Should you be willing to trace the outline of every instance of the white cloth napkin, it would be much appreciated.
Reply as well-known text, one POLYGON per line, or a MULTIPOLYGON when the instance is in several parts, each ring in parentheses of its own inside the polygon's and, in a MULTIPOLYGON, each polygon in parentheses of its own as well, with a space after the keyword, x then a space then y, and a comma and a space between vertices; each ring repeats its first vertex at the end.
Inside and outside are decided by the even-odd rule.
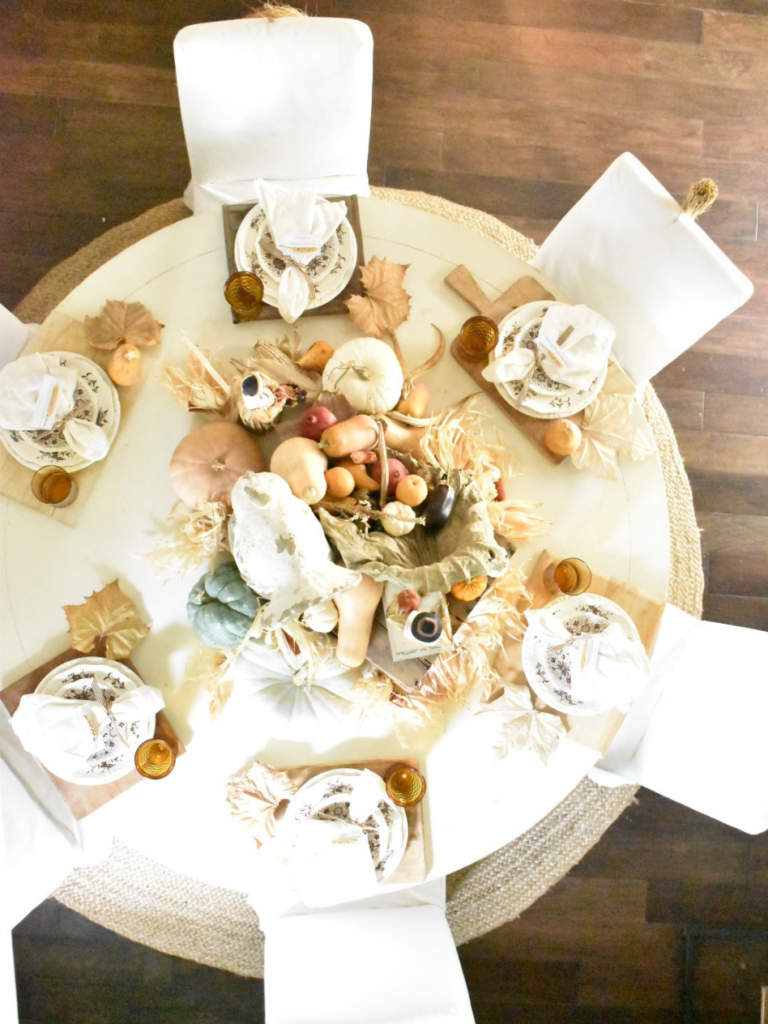
POLYGON ((534 366, 535 358, 533 350, 526 348, 514 348, 511 352, 489 362, 487 366, 482 370, 482 377, 491 382, 502 382, 522 380, 534 366))
MULTIPOLYGON (((82 768, 85 760, 99 748, 101 735, 110 720, 107 714, 95 701, 72 699, 57 695, 27 694, 22 697, 17 710, 11 720, 13 728, 26 750, 45 761, 46 755, 55 752, 56 761, 70 773, 82 768)), ((160 691, 150 686, 142 686, 123 692, 111 705, 113 713, 121 725, 120 731, 126 739, 130 723, 144 720, 148 715, 164 707, 164 699, 160 691)))
POLYGON ((23 430, 50 429, 74 408, 74 396, 78 375, 74 368, 62 366, 50 371, 39 352, 9 363, 0 370, 0 426, 6 429, 23 430))
MULTIPOLYGON (((307 265, 318 255, 322 247, 346 217, 347 209, 345 202, 319 203, 316 191, 312 189, 288 188, 269 184, 260 179, 254 183, 276 245, 284 255, 302 265, 307 265)), ((309 288, 306 277, 297 268, 288 266, 281 276, 278 292, 278 307, 281 317, 291 324, 304 312, 309 301, 309 288)))
POLYGON ((110 441, 104 429, 95 423, 87 420, 74 418, 66 422, 63 429, 63 436, 74 452, 92 462, 101 461, 107 454, 110 447, 110 441))

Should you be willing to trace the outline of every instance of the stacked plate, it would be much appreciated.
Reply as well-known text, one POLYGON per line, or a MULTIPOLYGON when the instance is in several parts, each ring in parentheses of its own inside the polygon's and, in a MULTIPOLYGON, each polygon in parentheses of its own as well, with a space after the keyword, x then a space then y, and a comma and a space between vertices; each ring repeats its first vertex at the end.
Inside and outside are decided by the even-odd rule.
MULTIPOLYGON (((493 354, 494 360, 516 349, 526 348, 532 351, 537 359, 536 368, 527 394, 520 405, 520 411, 534 418, 545 419, 557 419, 575 414, 591 403, 602 387, 607 373, 608 363, 601 367, 587 389, 583 390, 555 381, 545 373, 538 358, 537 339, 543 316, 550 307, 566 304, 542 301, 525 304, 506 316, 499 325, 499 340, 493 354)), ((497 389, 510 404, 515 405, 518 396, 523 387, 522 381, 496 382, 497 389)))
MULTIPOLYGON (((575 652, 574 645, 555 645, 538 634, 534 625, 530 625, 525 633, 522 646, 523 670, 530 685, 540 698, 557 711, 572 715, 594 715, 614 706, 609 702, 575 700, 571 693, 572 659, 581 654, 580 647, 575 652)), ((587 593, 576 597, 568 597, 548 607, 572 637, 600 634, 613 623, 617 623, 628 638, 640 642, 640 637, 633 621, 617 604, 602 596, 587 593)))
MULTIPOLYGON (((115 386, 104 371, 88 357, 68 352, 41 353, 47 369, 53 374, 61 365, 77 369, 78 378, 74 394, 75 408, 69 416, 91 422, 102 427, 111 445, 117 433, 120 421, 120 402, 115 386)), ((0 428, 0 441, 16 461, 33 470, 49 465, 58 465, 70 471, 76 471, 92 464, 91 460, 73 451, 63 434, 64 423, 49 430, 16 430, 0 428)))
MULTIPOLYGON (((301 787, 290 801, 281 829, 290 847, 297 850, 301 840, 302 823, 320 816, 352 823, 350 815, 350 797, 354 780, 363 774, 361 769, 334 769, 316 776, 301 787)), ((365 827, 377 880, 384 881, 396 870, 406 849, 408 834, 408 825, 405 810, 393 803, 386 793, 382 791, 376 802, 372 803, 364 820, 356 822, 365 827)))
MULTIPOLYGON (((265 213, 258 202, 244 218, 239 227, 234 244, 234 258, 237 269, 254 273, 261 279, 264 286, 264 302, 277 308, 277 299, 281 276, 287 266, 283 261, 265 250, 263 242, 275 244, 265 213)), ((323 246, 320 253, 305 268, 315 287, 315 294, 306 309, 314 309, 324 305, 342 292, 353 275, 357 264, 358 254, 357 240, 348 219, 344 218, 338 228, 323 246)), ((326 203, 325 199, 319 198, 318 202, 326 203)))
MULTIPOLYGON (((119 704, 114 713, 117 727, 126 743, 122 742, 115 730, 115 726, 108 718, 100 729, 94 752, 84 759, 81 767, 73 771, 70 762, 65 767, 54 748, 39 758, 46 768, 61 779, 81 785, 96 785, 116 781, 129 773, 134 767, 134 753, 139 744, 155 734, 155 714, 150 711, 143 720, 121 720, 119 704)), ((96 702, 93 686, 94 678, 110 706, 122 693, 144 685, 138 675, 121 663, 101 658, 83 658, 68 662, 51 671, 36 688, 35 692, 64 699, 96 702)))

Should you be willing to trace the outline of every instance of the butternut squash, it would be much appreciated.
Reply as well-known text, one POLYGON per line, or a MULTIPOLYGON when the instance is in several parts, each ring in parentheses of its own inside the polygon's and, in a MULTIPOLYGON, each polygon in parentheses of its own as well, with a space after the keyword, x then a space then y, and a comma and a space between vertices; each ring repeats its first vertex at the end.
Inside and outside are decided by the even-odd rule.
POLYGON ((396 408, 402 414, 410 416, 417 419, 423 417, 429 403, 430 398, 430 394, 424 383, 417 382, 412 385, 407 397, 401 399, 396 408))
POLYGON ((350 472, 355 482, 355 488, 370 491, 378 491, 380 487, 380 482, 371 477, 367 471, 366 465, 356 464, 350 459, 344 459, 337 464, 350 472))
POLYGON ((369 576, 363 574, 359 585, 332 598, 339 612, 338 639, 336 655, 339 662, 349 668, 359 667, 366 658, 375 613, 383 592, 384 584, 374 580, 369 576))
POLYGON ((384 424, 385 434, 385 441, 387 448, 402 453, 408 453, 418 450, 420 443, 424 436, 425 428, 421 427, 409 426, 399 423, 385 416, 380 420, 384 424))
POLYGON ((301 437, 293 437, 284 441, 275 449, 270 462, 270 471, 284 479, 289 485, 293 494, 310 505, 322 500, 325 495, 327 487, 324 474, 327 467, 327 459, 316 441, 301 437))
POLYGON ((370 450, 378 441, 378 425, 369 415, 357 415, 341 422, 333 424, 323 431, 319 442, 320 446, 329 458, 342 458, 354 452, 370 450))

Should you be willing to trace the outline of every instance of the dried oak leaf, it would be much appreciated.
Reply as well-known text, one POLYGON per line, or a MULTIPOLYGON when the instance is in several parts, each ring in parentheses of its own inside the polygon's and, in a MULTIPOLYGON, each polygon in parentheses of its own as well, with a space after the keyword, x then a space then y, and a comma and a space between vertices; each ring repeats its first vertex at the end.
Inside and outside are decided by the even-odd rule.
POLYGON ((573 464, 580 469, 588 469, 600 477, 613 480, 618 478, 618 458, 637 461, 655 453, 656 449, 644 434, 642 429, 633 419, 633 399, 627 396, 601 394, 587 408, 582 425, 582 444, 572 456, 573 464))
POLYGON ((106 642, 106 658, 125 658, 141 639, 149 633, 149 627, 137 616, 135 604, 120 590, 119 583, 115 580, 99 591, 93 593, 83 604, 74 606, 62 606, 68 620, 70 636, 73 648, 84 653, 92 652, 102 639, 106 642))
POLYGON ((297 789, 296 783, 291 780, 286 773, 268 764, 256 761, 247 771, 227 783, 227 800, 232 808, 232 814, 251 834, 259 847, 275 835, 277 822, 275 813, 279 805, 293 796, 297 789))
POLYGON ((558 715, 544 710, 545 706, 537 698, 534 704, 530 690, 524 686, 507 686, 500 697, 487 706, 482 708, 480 713, 486 712, 493 713, 498 717, 499 730, 494 750, 500 759, 514 752, 529 750, 537 754, 544 763, 565 732, 564 723, 558 715))
POLYGON ((147 308, 140 302, 126 302, 114 300, 108 300, 97 317, 85 317, 86 338, 91 347, 107 351, 115 350, 121 343, 129 343, 141 347, 157 345, 161 340, 160 334, 163 325, 157 322, 147 308))
POLYGON ((410 314, 410 297, 402 286, 402 280, 409 266, 391 263, 373 256, 369 263, 361 268, 362 282, 366 292, 364 297, 354 296, 346 302, 352 321, 369 337, 381 338, 384 332, 395 330, 410 314))

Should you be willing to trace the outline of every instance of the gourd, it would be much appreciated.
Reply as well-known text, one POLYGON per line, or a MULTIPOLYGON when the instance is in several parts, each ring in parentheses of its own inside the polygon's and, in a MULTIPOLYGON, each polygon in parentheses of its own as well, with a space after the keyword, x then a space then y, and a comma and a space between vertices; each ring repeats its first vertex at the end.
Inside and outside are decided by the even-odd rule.
POLYGON ((326 492, 326 483, 324 474, 327 467, 327 459, 317 442, 307 438, 295 437, 284 441, 275 449, 270 462, 270 472, 282 477, 288 484, 293 494, 310 505, 322 500, 326 492))
POLYGON ((425 434, 425 428, 405 425, 385 417, 381 417, 384 428, 384 437, 387 448, 398 452, 407 454, 418 450, 425 434))
POLYGON ((138 347, 129 343, 124 343, 118 347, 109 360, 107 371, 111 379, 120 386, 129 386, 135 383, 141 376, 141 353, 138 347))
POLYGON ((381 522, 384 530, 391 536, 398 537, 407 535, 414 529, 416 516, 413 508, 401 502, 395 501, 387 503, 382 510, 381 522))
POLYGON ((352 476, 355 482, 355 487, 362 490, 375 491, 379 489, 380 483, 368 474, 366 465, 354 463, 351 459, 346 459, 339 462, 339 467, 347 470, 352 476))
POLYGON ((377 423, 368 415, 359 415, 330 426, 323 432, 319 442, 320 446, 329 458, 342 458, 355 452, 371 450, 377 442, 379 433, 377 423))
POLYGON ((254 437, 237 424, 222 422, 212 422, 194 430, 183 439, 174 451, 170 465, 171 482, 178 497, 191 508, 209 502, 220 502, 231 509, 231 493, 235 483, 245 472, 258 472, 264 469, 264 463, 258 443, 254 437))
POLYGON ((334 349, 328 342, 322 341, 317 341, 310 347, 306 353, 297 360, 297 365, 307 371, 322 373, 334 353, 334 349))
POLYGON ((364 337, 346 343, 339 348, 327 364, 323 373, 323 390, 343 395, 355 410, 370 414, 382 413, 394 408, 399 399, 403 385, 403 373, 394 351, 384 342, 377 339, 364 337))
POLYGON ((472 601, 479 597, 485 590, 488 584, 488 579, 487 575, 481 575, 468 580, 460 580, 451 587, 451 594, 459 600, 466 602, 472 601))
POLYGON ((374 580, 364 573, 359 584, 333 598, 339 613, 337 656, 338 661, 349 668, 358 667, 365 660, 372 630, 374 616, 384 588, 384 584, 374 580))
POLYGON ((426 498, 428 493, 427 482, 421 477, 414 474, 410 474, 399 480, 396 487, 395 494, 397 501, 401 502, 411 507, 415 507, 421 504, 426 498))
POLYGON ((582 435, 580 428, 569 419, 558 419, 549 424, 544 435, 544 442, 547 448, 556 455, 565 456, 573 454, 581 445, 582 435))
POLYGON ((327 600, 312 606, 303 612, 300 620, 310 629, 317 632, 326 633, 335 628, 338 622, 338 612, 333 600, 327 600))
POLYGON ((330 469, 325 472, 325 477, 327 489, 326 494, 331 499, 342 499, 351 495, 356 486, 355 480, 352 474, 348 470, 341 466, 337 466, 330 469))
POLYGON ((256 594, 243 580, 234 562, 227 562, 201 577, 190 592, 187 603, 187 616, 197 638, 207 647, 231 649, 238 646, 246 635, 262 603, 256 594))
POLYGON ((430 394, 424 383, 417 382, 412 385, 407 397, 401 399, 396 407, 398 412, 416 419, 423 417, 429 403, 430 398, 430 394))

